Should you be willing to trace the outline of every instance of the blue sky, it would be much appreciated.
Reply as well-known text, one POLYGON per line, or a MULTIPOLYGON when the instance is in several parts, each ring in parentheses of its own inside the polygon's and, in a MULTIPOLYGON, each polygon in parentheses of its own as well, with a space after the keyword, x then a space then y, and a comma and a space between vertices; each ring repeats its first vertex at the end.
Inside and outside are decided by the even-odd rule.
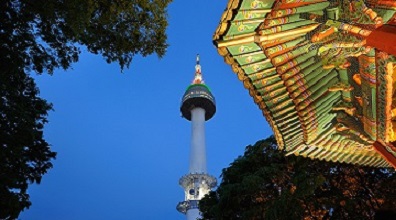
POLYGON ((246 145, 251 144, 270 135, 271 131, 261 112, 231 69, 217 52, 212 43, 212 36, 227 5, 227 0, 204 0, 196 1, 176 0, 169 6, 168 51, 164 58, 159 59, 155 56, 135 58, 130 68, 121 73, 118 64, 107 64, 101 57, 87 53, 84 48, 79 61, 68 71, 58 71, 52 76, 44 75, 36 77, 42 97, 52 102, 55 109, 49 116, 49 123, 45 128, 45 139, 52 144, 52 149, 58 153, 57 159, 53 161, 54 167, 43 177, 41 185, 31 185, 29 191, 33 205, 20 215, 20 219, 55 219, 59 220, 100 219, 185 219, 185 216, 176 211, 176 204, 184 199, 183 189, 178 185, 179 178, 188 172, 188 163, 191 129, 189 121, 180 117, 180 100, 186 88, 193 79, 196 53, 200 54, 203 77, 206 83, 211 89, 217 101, 217 113, 206 125, 206 138, 208 170, 209 174, 219 177, 221 170, 229 165, 237 156, 242 154, 246 145))

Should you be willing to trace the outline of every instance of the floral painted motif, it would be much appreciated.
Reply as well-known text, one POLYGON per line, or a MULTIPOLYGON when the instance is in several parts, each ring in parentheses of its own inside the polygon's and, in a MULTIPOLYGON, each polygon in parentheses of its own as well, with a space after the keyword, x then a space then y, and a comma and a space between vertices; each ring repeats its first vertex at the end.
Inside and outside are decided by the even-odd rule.
POLYGON ((242 23, 239 24, 237 30, 238 28, 238 32, 243 32, 249 30, 251 30, 255 27, 248 25, 246 25, 242 23))
POLYGON ((243 11, 242 13, 244 18, 247 19, 252 19, 256 17, 255 15, 256 14, 250 11, 243 11))
POLYGON ((247 46, 245 45, 241 45, 238 50, 239 50, 240 53, 244 53, 249 52, 253 50, 253 47, 247 46))
POLYGON ((262 8, 266 8, 270 5, 266 2, 264 1, 266 0, 253 0, 250 5, 252 9, 262 8))
POLYGON ((246 62, 247 63, 251 63, 255 61, 255 60, 254 56, 248 56, 248 58, 247 56, 245 60, 246 62))

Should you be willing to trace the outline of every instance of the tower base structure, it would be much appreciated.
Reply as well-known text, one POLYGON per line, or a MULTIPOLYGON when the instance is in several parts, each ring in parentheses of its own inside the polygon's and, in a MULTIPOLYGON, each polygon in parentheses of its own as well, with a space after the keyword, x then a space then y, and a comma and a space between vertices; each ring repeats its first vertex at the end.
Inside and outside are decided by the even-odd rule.
POLYGON ((199 200, 209 193, 210 189, 217 185, 217 181, 215 177, 207 174, 188 174, 182 177, 181 177, 179 181, 179 185, 180 185, 184 188, 186 197, 184 201, 180 202, 177 206, 177 210, 182 213, 187 215, 187 220, 190 219, 188 216, 194 216, 191 214, 197 212, 194 219, 199 216, 199 212, 198 207, 199 200))

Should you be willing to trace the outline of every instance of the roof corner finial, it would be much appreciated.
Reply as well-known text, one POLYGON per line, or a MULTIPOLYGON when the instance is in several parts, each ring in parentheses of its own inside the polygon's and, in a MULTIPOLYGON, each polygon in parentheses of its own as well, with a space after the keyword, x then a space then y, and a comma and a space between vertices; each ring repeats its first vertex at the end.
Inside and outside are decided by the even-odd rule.
POLYGON ((195 74, 195 78, 194 76, 193 84, 204 84, 204 82, 202 78, 201 69, 200 62, 199 64, 200 58, 199 60, 199 55, 198 53, 196 59, 195 74))

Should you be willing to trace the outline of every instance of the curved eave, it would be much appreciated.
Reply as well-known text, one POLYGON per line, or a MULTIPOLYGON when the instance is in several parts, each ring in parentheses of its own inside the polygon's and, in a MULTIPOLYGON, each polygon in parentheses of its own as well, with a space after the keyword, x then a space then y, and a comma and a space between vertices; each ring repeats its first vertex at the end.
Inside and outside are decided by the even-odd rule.
POLYGON ((324 0, 303 1, 274 5, 275 0, 269 0, 261 8, 247 9, 247 4, 254 1, 230 0, 221 18, 221 22, 214 34, 213 39, 220 55, 224 57, 225 62, 229 64, 260 109, 273 130, 280 149, 284 149, 291 154, 337 162, 341 162, 383 167, 389 165, 373 147, 374 140, 364 133, 360 127, 356 127, 357 131, 362 132, 362 141, 343 137, 341 132, 334 128, 338 120, 332 112, 342 100, 345 95, 342 91, 333 88, 342 84, 342 69, 326 68, 318 65, 317 49, 311 49, 312 44, 309 38, 304 37, 318 32, 319 23, 301 18, 293 14, 283 15, 291 7, 295 7, 294 12, 318 14, 330 4, 324 0), (257 18, 262 18, 261 22, 257 23, 257 18), (247 13, 258 13, 253 15, 247 13))
POLYGON ((214 41, 219 40, 222 35, 223 37, 225 33, 229 27, 229 20, 230 22, 233 16, 233 10, 238 8, 239 5, 242 0, 230 0, 228 3, 228 4, 226 9, 222 15, 219 26, 217 28, 214 34, 213 39, 214 41))

